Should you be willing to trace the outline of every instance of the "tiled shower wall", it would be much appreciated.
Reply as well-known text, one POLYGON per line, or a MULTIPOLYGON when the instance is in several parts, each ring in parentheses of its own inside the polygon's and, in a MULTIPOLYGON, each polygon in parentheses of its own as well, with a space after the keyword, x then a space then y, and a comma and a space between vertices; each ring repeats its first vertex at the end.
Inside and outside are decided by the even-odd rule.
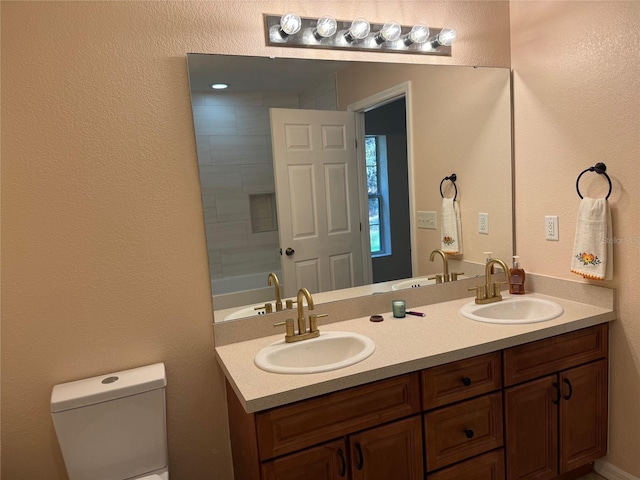
POLYGON ((275 205, 275 192, 270 133, 269 108, 303 108, 329 110, 336 110, 335 78, 331 76, 312 89, 298 94, 201 92, 192 92, 192 102, 209 259, 211 279, 220 285, 222 279, 280 270, 280 257, 275 205))

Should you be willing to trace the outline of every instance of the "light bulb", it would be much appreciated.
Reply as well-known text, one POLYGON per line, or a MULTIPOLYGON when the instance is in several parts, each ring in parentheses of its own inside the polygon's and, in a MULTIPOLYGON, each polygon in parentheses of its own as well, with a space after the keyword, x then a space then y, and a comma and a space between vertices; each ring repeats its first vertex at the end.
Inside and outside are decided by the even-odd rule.
POLYGON ((451 27, 446 27, 441 30, 436 39, 437 44, 444 46, 449 46, 455 41, 457 37, 457 33, 455 29, 451 27))
POLYGON ((212 90, 213 89, 220 90, 228 88, 228 85, 224 83, 215 83, 211 85, 212 90))
POLYGON ((370 31, 370 25, 368 21, 363 19, 355 19, 352 23, 349 29, 345 34, 345 39, 350 43, 355 40, 359 40, 363 39, 367 37, 370 31))
POLYGON ((317 24, 313 32, 314 36, 319 40, 322 38, 327 38, 332 36, 336 33, 337 27, 337 21, 332 17, 328 16, 324 16, 318 19, 317 24))
POLYGON ((377 44, 379 45, 387 41, 392 42, 396 40, 400 37, 401 31, 401 27, 399 23, 393 21, 385 23, 380 31, 374 37, 377 44))
POLYGON ((412 27, 410 32, 404 37, 404 43, 408 46, 414 43, 419 44, 426 42, 429 36, 429 27, 423 24, 417 24, 412 27))
POLYGON ((282 16, 280 20, 280 28, 279 32, 285 38, 296 33, 300 30, 301 26, 301 19, 297 14, 289 13, 282 16))

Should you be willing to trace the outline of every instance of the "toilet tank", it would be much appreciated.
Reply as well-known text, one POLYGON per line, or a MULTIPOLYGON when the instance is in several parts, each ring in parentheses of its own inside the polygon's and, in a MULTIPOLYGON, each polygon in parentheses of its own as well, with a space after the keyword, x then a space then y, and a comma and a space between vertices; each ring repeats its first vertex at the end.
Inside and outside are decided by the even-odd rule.
POLYGON ((56 432, 70 480, 120 480, 143 475, 148 472, 167 467, 167 452, 165 398, 166 380, 164 363, 151 365, 53 386, 51 398, 51 411, 56 432))

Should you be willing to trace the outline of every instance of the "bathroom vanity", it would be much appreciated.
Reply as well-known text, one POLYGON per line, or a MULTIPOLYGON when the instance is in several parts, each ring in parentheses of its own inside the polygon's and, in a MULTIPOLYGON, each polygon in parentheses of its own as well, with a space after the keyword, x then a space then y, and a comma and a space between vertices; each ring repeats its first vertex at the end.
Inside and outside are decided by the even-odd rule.
POLYGON ((239 479, 385 479, 472 480, 574 478, 590 469, 592 461, 605 455, 607 442, 608 322, 616 318, 612 307, 590 305, 557 298, 565 313, 552 321, 523 325, 487 325, 465 319, 457 312, 469 299, 460 299, 423 306, 426 317, 394 319, 387 313, 383 323, 373 324, 363 317, 322 326, 321 330, 356 331, 370 336, 376 343, 376 353, 361 363, 340 370, 310 375, 280 375, 261 371, 252 364, 252 354, 274 337, 255 339, 216 347, 216 354, 227 378, 227 396, 235 476, 239 479))

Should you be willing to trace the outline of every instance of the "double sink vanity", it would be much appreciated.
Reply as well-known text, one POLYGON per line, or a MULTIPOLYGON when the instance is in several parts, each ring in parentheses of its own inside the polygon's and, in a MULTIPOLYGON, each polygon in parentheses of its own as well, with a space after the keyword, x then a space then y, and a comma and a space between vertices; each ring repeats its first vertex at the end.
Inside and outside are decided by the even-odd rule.
POLYGON ((317 312, 329 315, 318 322, 318 337, 287 343, 283 334, 273 335, 273 326, 292 316, 290 311, 236 321, 215 324, 216 356, 226 378, 229 419, 235 476, 239 479, 396 479, 461 480, 574 478, 590 469, 592 461, 605 455, 607 435, 608 323, 615 319, 613 290, 535 275, 526 276, 530 293, 518 296, 502 293, 503 300, 477 305, 467 292, 481 281, 473 277, 445 284, 325 304, 317 312), (426 315, 394 318, 390 311, 391 299, 405 298, 408 308, 426 315), (384 321, 370 322, 372 314, 380 314, 384 321))

